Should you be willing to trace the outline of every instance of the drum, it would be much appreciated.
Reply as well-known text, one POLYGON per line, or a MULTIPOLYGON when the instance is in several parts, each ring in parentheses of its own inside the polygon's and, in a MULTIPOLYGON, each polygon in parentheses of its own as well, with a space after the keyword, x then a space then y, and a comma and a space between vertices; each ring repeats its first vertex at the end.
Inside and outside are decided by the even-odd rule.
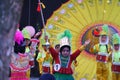
POLYGON ((106 63, 108 59, 109 58, 105 55, 102 55, 98 54, 96 58, 96 59, 98 62, 102 62, 106 63))
POLYGON ((43 66, 42 68, 44 73, 50 73, 50 67, 43 66))
POLYGON ((120 65, 112 64, 112 71, 118 73, 120 73, 120 65))

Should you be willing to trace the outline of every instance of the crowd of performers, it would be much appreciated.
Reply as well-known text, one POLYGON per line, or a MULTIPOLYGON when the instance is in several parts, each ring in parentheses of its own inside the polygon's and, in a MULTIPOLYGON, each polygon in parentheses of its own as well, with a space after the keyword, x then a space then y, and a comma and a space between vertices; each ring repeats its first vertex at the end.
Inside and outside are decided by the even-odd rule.
MULTIPOLYGON (((89 40, 86 40, 83 45, 74 52, 72 54, 71 47, 71 40, 72 36, 69 30, 65 30, 65 31, 58 35, 58 44, 56 41, 55 45, 52 45, 51 41, 50 43, 50 37, 48 33, 41 30, 40 32, 35 33, 35 31, 33 27, 29 26, 27 26, 20 31, 19 29, 17 29, 15 34, 14 39, 13 51, 11 55, 11 59, 10 66, 11 71, 10 80, 30 80, 30 71, 34 66, 34 59, 36 55, 36 50, 38 50, 38 54, 36 60, 39 64, 39 72, 41 75, 39 79, 40 80, 75 80, 72 74, 74 73, 74 71, 72 67, 72 64, 76 65, 79 62, 76 62, 76 59, 80 54, 84 49, 85 51, 86 45, 93 41, 89 40)), ((109 34, 109 26, 105 24, 105 25, 102 26, 102 31, 101 29, 98 43, 90 47, 90 52, 96 56, 97 67, 96 70, 96 80, 109 80, 109 77, 112 71, 112 80, 120 80, 120 37, 118 33, 113 34, 111 38, 112 43, 108 42, 110 41, 109 34)))

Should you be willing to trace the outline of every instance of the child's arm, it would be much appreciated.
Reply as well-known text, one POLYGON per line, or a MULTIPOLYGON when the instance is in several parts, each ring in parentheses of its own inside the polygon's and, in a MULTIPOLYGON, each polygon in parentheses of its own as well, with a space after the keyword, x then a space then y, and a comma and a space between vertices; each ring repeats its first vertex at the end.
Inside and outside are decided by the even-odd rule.
POLYGON ((89 53, 96 55, 98 53, 99 49, 99 44, 95 44, 94 46, 91 46, 89 51, 91 52, 89 53))
POLYGON ((37 58, 35 59, 39 62, 41 62, 42 55, 43 54, 39 52, 37 58))
POLYGON ((85 49, 86 45, 88 45, 90 42, 90 40, 85 41, 85 44, 83 45, 72 54, 71 57, 74 61, 78 55, 79 56, 81 52, 85 49))
POLYGON ((53 58, 56 58, 57 57, 59 53, 58 54, 52 46, 51 47, 50 45, 49 50, 53 58))
POLYGON ((85 49, 85 46, 83 44, 82 46, 73 53, 72 52, 71 59, 74 60, 75 60, 77 56, 79 56, 81 52, 85 49))

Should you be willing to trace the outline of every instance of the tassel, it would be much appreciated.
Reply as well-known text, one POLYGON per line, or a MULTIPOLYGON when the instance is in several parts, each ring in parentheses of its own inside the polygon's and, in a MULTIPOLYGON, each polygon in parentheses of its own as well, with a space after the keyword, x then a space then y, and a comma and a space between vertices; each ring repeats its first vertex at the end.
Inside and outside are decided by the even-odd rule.
POLYGON ((41 3, 38 3, 37 10, 37 12, 40 12, 41 11, 40 4, 41 3))
POLYGON ((38 3, 37 10, 39 13, 41 10, 40 4, 41 5, 42 5, 43 10, 45 7, 46 6, 42 3, 38 3))
POLYGON ((45 6, 42 2, 41 4, 43 9, 45 8, 45 6))

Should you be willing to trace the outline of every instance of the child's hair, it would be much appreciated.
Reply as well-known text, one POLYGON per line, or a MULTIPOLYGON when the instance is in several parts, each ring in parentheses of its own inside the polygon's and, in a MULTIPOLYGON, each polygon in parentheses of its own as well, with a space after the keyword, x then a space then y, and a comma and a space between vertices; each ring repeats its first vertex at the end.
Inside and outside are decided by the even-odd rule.
POLYGON ((69 45, 65 45, 61 47, 60 50, 60 54, 65 47, 69 48, 70 52, 71 51, 71 47, 69 45))
POLYGON ((25 53, 25 41, 22 41, 24 42, 19 45, 16 41, 14 47, 14 51, 16 54, 21 53, 25 53))
POLYGON ((51 74, 44 74, 40 76, 39 80, 56 80, 54 76, 51 74))
POLYGON ((55 50, 56 49, 60 47, 60 44, 56 44, 55 46, 55 50))

